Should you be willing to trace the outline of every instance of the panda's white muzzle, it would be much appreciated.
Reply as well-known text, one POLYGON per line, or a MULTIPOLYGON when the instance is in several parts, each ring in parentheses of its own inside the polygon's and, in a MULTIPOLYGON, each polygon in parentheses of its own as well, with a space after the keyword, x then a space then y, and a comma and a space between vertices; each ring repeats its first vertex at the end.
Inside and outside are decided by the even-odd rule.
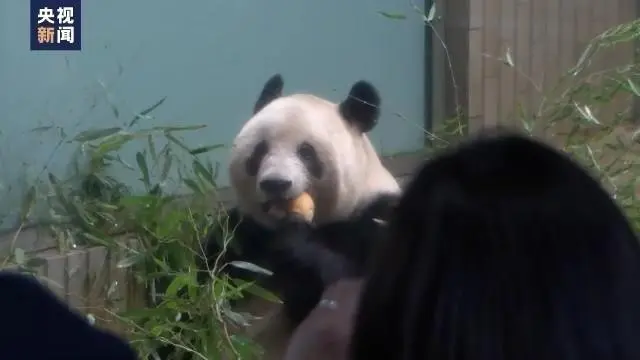
POLYGON ((262 212, 269 213, 274 209, 285 209, 289 200, 294 198, 290 193, 293 182, 289 179, 273 177, 263 179, 258 182, 258 187, 266 200, 262 205, 262 212))
POLYGON ((257 190, 262 196, 264 200, 283 199, 291 199, 296 197, 306 190, 308 183, 308 178, 307 169, 294 153, 284 150, 279 151, 275 150, 270 153, 264 158, 257 175, 256 184, 257 190))

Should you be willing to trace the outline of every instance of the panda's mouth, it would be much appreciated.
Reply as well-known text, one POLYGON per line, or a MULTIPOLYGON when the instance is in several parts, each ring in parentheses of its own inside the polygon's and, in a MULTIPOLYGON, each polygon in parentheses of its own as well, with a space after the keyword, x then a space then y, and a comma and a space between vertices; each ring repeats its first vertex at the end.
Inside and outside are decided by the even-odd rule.
POLYGON ((284 218, 289 211, 292 204, 292 201, 299 196, 294 196, 290 197, 289 196, 285 197, 272 198, 268 199, 261 204, 261 209, 265 214, 279 218, 284 218))
POLYGON ((283 198, 280 198, 276 199, 271 199, 266 201, 262 204, 262 208, 263 212, 268 213, 269 213, 275 210, 280 211, 284 211, 287 209, 288 205, 291 200, 289 199, 283 198))

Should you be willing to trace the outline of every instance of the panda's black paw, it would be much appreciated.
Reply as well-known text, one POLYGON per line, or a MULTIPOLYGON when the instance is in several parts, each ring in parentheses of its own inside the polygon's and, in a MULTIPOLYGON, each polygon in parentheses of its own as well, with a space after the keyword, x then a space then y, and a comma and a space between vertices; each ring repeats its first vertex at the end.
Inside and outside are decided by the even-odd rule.
POLYGON ((281 219, 279 220, 278 227, 278 231, 282 231, 286 232, 303 230, 306 231, 311 229, 312 225, 306 220, 304 216, 300 214, 295 212, 291 212, 286 215, 281 219))
POLYGON ((276 248, 287 247, 304 242, 309 239, 313 231, 313 226, 305 220, 303 216, 292 212, 280 220, 277 226, 275 236, 274 236, 276 248))

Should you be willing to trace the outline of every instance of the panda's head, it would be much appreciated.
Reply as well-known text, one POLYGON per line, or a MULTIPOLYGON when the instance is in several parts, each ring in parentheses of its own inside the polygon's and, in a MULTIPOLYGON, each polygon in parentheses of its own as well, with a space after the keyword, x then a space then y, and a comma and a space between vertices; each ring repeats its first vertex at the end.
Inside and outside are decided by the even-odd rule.
POLYGON ((361 80, 353 85, 346 99, 337 104, 309 94, 282 95, 283 81, 281 75, 274 75, 265 84, 254 107, 253 116, 247 121, 234 140, 230 163, 231 184, 235 191, 239 208, 264 225, 271 226, 275 220, 266 210, 268 205, 294 198, 307 191, 315 201, 315 223, 322 223, 346 217, 375 194, 386 191, 398 192, 398 184, 381 163, 379 157, 365 134, 374 128, 378 120, 380 100, 377 90, 369 83, 361 80))

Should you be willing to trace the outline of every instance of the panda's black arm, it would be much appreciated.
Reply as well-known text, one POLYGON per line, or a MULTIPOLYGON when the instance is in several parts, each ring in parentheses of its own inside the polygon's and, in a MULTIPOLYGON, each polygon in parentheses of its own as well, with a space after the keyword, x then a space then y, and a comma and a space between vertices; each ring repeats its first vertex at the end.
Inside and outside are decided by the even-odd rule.
POLYGON ((325 287, 342 278, 363 276, 367 263, 379 240, 386 230, 385 222, 388 221, 399 198, 399 194, 380 194, 359 211, 352 218, 323 225, 316 228, 306 222, 300 215, 292 214, 284 219, 274 237, 274 271, 283 274, 293 274, 299 280, 285 283, 298 283, 303 276, 314 282, 319 282, 325 287))
POLYGON ((270 254, 270 269, 274 271, 273 280, 278 286, 280 297, 284 304, 284 310, 288 318, 296 325, 303 321, 309 313, 317 304, 326 286, 351 272, 350 263, 347 259, 323 246, 318 231, 301 218, 294 215, 285 219, 274 236, 270 254))
POLYGON ((388 221, 396 206, 400 198, 400 194, 396 193, 381 193, 375 197, 364 207, 359 212, 356 221, 360 221, 364 219, 373 218, 378 218, 382 220, 388 221))
POLYGON ((400 195, 398 194, 385 194, 383 193, 374 198, 370 203, 359 211, 353 218, 338 222, 327 224, 320 230, 323 244, 326 248, 347 258, 355 271, 351 276, 363 276, 366 266, 380 239, 385 236, 386 230, 386 225, 391 217, 400 195))
MULTIPOLYGON (((347 255, 326 246, 327 237, 331 234, 323 227, 315 228, 297 215, 292 215, 281 226, 274 236, 273 259, 274 272, 294 274, 298 271, 313 276, 315 280, 320 281, 326 286, 340 279, 354 274, 356 270, 352 267, 352 260, 347 255)), ((343 237, 342 241, 349 241, 347 234, 339 230, 347 228, 335 224, 331 226, 337 236, 343 237)))
MULTIPOLYGON (((232 208, 227 211, 226 221, 222 220, 220 224, 215 224, 202 242, 202 248, 204 252, 204 256, 198 259, 200 272, 199 281, 205 281, 204 277, 208 276, 207 271, 212 271, 216 263, 220 266, 236 261, 243 261, 261 265, 264 257, 268 250, 268 245, 273 237, 273 231, 262 226, 251 219, 243 216, 237 208, 232 208)), ((249 271, 231 266, 225 266, 224 270, 230 277, 251 280, 256 279, 256 274, 249 271)))
POLYGON ((377 242, 383 235, 391 215, 399 198, 399 194, 388 194, 384 193, 379 195, 362 208, 352 217, 344 220, 332 222, 315 228, 304 221, 299 215, 293 214, 285 219, 274 239, 279 240, 291 246, 291 255, 300 260, 305 264, 315 267, 320 272, 325 272, 328 266, 337 268, 334 272, 342 273, 343 277, 350 276, 360 276, 359 270, 354 268, 361 268, 368 260, 377 242))
POLYGON ((321 241, 323 234, 299 219, 285 221, 277 232, 265 228, 248 217, 243 217, 236 207, 228 210, 228 221, 214 227, 203 241, 206 262, 201 261, 199 279, 201 283, 206 282, 209 276, 208 271, 214 268, 217 259, 218 266, 235 261, 245 261, 264 267, 273 272, 273 276, 263 279, 260 275, 247 270, 226 265, 224 272, 233 278, 238 278, 250 281, 255 280, 265 280, 267 287, 278 292, 285 305, 285 310, 289 318, 295 323, 300 323, 318 302, 326 284, 343 277, 349 270, 349 260, 323 246, 321 241), (233 239, 225 246, 224 245, 232 232, 233 239))
MULTIPOLYGON (((378 219, 387 221, 400 195, 383 193, 374 198, 352 218, 328 224, 315 228, 308 224, 301 218, 294 214, 285 219, 277 232, 267 229, 248 217, 243 217, 237 208, 228 209, 228 220, 226 224, 227 233, 217 226, 207 235, 204 246, 207 261, 204 268, 211 269, 222 250, 228 233, 232 233, 233 239, 218 261, 219 265, 239 260, 270 267, 273 272, 290 273, 297 268, 311 269, 326 285, 342 277, 359 275, 369 257, 371 251, 384 226, 373 219, 378 219), (264 259, 274 260, 265 264, 264 259), (277 250, 274 254, 270 254, 273 250, 277 250)), ((233 268, 228 270, 230 276, 244 278, 248 275, 246 270, 233 268)))
POLYGON ((292 214, 283 221, 273 239, 272 268, 280 288, 280 292, 286 314, 296 325, 304 320, 317 304, 325 288, 340 279, 363 276, 371 254, 386 230, 384 221, 388 221, 398 198, 395 194, 382 194, 350 219, 335 222, 314 228, 298 215, 292 214))

